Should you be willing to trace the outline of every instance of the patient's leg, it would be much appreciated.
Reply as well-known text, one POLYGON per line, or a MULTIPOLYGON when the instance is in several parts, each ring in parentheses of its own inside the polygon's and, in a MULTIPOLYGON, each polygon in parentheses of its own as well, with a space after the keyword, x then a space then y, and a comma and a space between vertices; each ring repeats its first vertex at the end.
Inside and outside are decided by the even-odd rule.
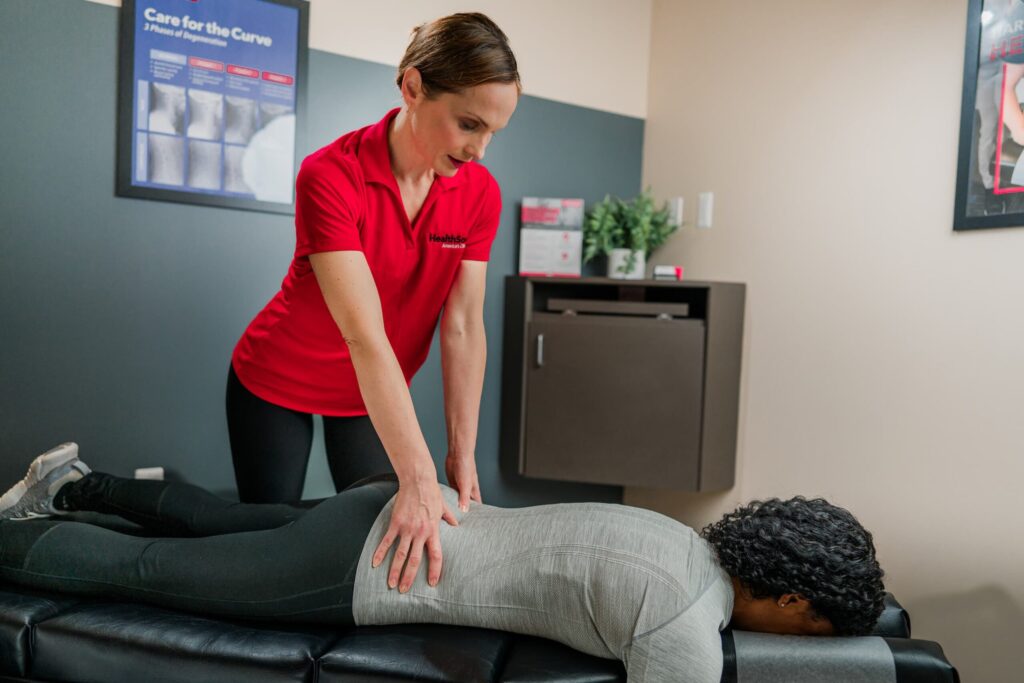
POLYGON ((379 512, 398 488, 394 482, 378 482, 347 490, 309 510, 292 524, 272 529, 197 538, 145 538, 130 536, 87 524, 44 520, 0 522, 0 579, 45 590, 146 602, 213 615, 351 625, 352 588, 363 543, 379 512))
POLYGON ((126 479, 102 473, 94 472, 73 483, 63 487, 57 495, 55 503, 58 508, 70 511, 91 511, 116 515, 141 525, 153 532, 166 536, 206 536, 278 528, 299 519, 305 510, 282 504, 244 504, 225 500, 197 486, 174 482, 126 479))

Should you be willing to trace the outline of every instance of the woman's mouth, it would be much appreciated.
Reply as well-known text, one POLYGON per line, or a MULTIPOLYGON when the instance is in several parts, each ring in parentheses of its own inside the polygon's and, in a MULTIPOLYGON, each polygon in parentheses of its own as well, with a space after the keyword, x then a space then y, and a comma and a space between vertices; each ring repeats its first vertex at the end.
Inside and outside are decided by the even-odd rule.
POLYGON ((452 164, 455 168, 459 168, 467 162, 448 155, 448 157, 452 164))

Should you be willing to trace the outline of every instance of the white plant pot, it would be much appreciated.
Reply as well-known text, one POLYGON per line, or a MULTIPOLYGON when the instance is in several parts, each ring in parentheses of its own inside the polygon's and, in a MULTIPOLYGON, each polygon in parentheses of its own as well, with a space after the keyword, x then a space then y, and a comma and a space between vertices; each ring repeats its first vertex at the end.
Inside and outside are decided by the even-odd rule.
POLYGON ((646 264, 645 253, 641 251, 636 252, 633 268, 627 271, 626 267, 629 258, 630 250, 622 248, 623 249, 611 249, 608 255, 608 277, 616 279, 627 279, 636 280, 644 278, 646 264))

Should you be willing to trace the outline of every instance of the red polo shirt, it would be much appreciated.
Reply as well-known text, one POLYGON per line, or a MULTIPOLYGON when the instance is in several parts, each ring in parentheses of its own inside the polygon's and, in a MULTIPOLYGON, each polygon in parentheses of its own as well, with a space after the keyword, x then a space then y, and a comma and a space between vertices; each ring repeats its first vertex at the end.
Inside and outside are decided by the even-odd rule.
POLYGON ((366 411, 346 344, 326 305, 308 259, 310 254, 333 251, 362 251, 366 257, 380 297, 385 331, 408 383, 426 360, 438 319, 462 260, 487 261, 498 223, 501 205, 499 186, 483 165, 467 163, 451 178, 436 176, 418 216, 410 226, 391 167, 387 141, 389 124, 398 112, 395 108, 376 124, 349 133, 305 158, 296 179, 296 251, 280 291, 251 322, 235 348, 231 364, 244 387, 271 403, 299 411, 331 416, 365 415, 366 411))

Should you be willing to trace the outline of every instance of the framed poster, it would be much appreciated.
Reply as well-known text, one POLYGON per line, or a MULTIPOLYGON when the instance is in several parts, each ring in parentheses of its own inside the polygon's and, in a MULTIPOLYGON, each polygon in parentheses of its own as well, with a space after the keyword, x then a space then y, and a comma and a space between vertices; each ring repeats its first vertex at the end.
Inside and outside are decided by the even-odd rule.
POLYGON ((1017 226, 1024 226, 1024 113, 1021 105, 1024 100, 1024 3, 1019 0, 968 0, 968 11, 954 223, 955 230, 1017 226))
POLYGON ((123 0, 120 33, 117 194, 122 196, 283 213, 294 212, 294 181, 300 149, 307 69, 308 3, 304 0, 123 0))

